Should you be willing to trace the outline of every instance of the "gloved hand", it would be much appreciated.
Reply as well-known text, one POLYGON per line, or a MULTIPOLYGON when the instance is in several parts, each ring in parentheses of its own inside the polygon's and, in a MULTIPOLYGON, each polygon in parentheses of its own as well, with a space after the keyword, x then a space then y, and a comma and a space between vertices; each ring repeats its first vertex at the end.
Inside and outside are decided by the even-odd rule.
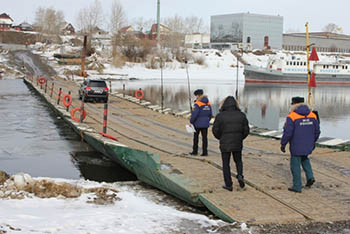
POLYGON ((280 149, 284 154, 286 152, 285 147, 286 146, 281 145, 280 149))

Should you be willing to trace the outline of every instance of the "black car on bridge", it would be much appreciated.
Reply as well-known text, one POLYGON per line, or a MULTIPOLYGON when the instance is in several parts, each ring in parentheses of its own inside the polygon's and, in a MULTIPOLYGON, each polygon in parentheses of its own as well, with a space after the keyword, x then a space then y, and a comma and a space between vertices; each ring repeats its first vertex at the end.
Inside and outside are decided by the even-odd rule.
POLYGON ((88 79, 83 82, 79 90, 79 99, 81 100, 83 99, 84 101, 91 100, 99 100, 104 102, 107 103, 108 101, 109 90, 105 81, 101 80, 90 80, 88 79))

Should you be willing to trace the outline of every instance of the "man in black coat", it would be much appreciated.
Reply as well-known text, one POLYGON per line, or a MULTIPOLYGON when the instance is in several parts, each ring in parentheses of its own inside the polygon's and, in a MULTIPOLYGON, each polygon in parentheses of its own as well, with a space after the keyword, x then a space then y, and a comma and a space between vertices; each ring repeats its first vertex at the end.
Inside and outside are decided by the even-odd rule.
POLYGON ((222 156, 223 169, 223 173, 225 184, 222 188, 232 191, 232 182, 230 168, 230 157, 232 153, 236 166, 237 172, 237 177, 240 187, 244 188, 245 185, 243 177, 243 169, 242 156, 243 140, 248 136, 249 132, 249 126, 248 121, 244 113, 240 111, 237 103, 234 97, 230 96, 225 99, 220 109, 220 113, 216 116, 212 130, 213 134, 216 138, 220 140, 220 149, 222 156))

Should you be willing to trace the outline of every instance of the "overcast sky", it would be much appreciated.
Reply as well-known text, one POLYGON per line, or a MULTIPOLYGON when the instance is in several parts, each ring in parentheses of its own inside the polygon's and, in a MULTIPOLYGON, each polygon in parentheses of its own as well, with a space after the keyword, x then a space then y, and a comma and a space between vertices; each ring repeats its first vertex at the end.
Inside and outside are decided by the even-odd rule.
MULTIPOLYGON (((324 26, 329 23, 334 23, 342 27, 345 34, 350 34, 350 23, 349 16, 350 0, 344 0, 323 1, 319 0, 244 0, 240 1, 236 0, 161 0, 161 17, 172 16, 176 14, 183 16, 190 16, 194 15, 203 18, 209 26, 211 15, 248 12, 260 14, 279 15, 284 16, 284 32, 291 30, 305 32, 305 22, 309 21, 310 31, 321 31, 324 26)), ((66 20, 76 25, 76 16, 80 9, 89 5, 95 0, 1 0, 1 11, 7 13, 14 19, 17 24, 25 20, 32 23, 36 9, 40 6, 45 7, 53 7, 64 12, 66 20)), ((157 0, 120 0, 127 14, 129 20, 138 17, 142 16, 147 19, 152 18, 156 19, 156 6, 157 0)), ((101 0, 107 18, 109 14, 108 10, 111 5, 112 0, 101 0)))

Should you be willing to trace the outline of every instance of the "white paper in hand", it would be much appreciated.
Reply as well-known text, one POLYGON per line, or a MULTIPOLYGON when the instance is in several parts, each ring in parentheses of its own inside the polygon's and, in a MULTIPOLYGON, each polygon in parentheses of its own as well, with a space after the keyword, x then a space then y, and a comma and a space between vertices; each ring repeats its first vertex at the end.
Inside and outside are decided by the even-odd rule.
POLYGON ((186 130, 188 133, 192 133, 196 132, 196 131, 193 125, 191 124, 187 125, 186 126, 186 130))

